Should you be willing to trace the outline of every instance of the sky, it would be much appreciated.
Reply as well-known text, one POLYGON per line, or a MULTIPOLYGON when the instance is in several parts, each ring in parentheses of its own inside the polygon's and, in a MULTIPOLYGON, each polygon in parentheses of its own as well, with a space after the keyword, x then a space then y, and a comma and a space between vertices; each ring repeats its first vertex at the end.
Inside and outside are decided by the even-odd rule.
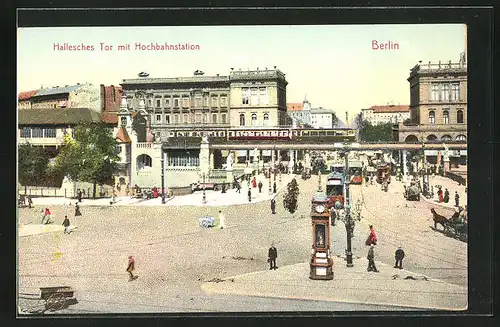
POLYGON ((409 104, 409 84, 407 80, 410 69, 420 62, 458 62, 460 55, 466 49, 466 30, 463 24, 416 24, 412 25, 359 25, 223 26, 107 27, 19 28, 17 35, 17 92, 33 90, 43 87, 62 86, 88 82, 93 84, 119 85, 122 79, 136 78, 139 72, 148 72, 152 78, 192 76, 194 71, 199 69, 209 76, 215 75, 228 76, 231 68, 238 70, 270 69, 275 66, 287 76, 287 103, 303 102, 305 95, 314 108, 320 107, 333 109, 342 119, 348 111, 351 119, 363 108, 390 103, 405 105, 409 104), (187 51, 134 51, 134 43, 147 44, 151 43, 186 44, 199 45, 199 50, 187 51), (93 46, 95 51, 82 51, 54 50, 54 43, 93 46), (399 44, 399 50, 373 50, 373 40, 380 44, 390 42, 399 44), (118 45, 131 44, 131 50, 118 50, 118 45), (101 43, 114 46, 111 50, 101 50, 101 43))

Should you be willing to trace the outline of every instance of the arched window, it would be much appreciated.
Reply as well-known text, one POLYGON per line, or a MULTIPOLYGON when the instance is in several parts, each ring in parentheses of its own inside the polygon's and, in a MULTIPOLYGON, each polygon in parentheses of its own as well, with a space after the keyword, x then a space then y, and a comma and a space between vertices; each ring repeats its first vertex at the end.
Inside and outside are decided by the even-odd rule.
POLYGON ((147 167, 149 168, 152 167, 152 158, 148 155, 144 154, 140 154, 142 155, 137 156, 136 161, 136 167, 138 171, 147 167))
POLYGON ((434 111, 430 111, 429 114, 429 122, 430 124, 434 124, 435 122, 435 113, 434 111))
POLYGON ((418 140, 417 136, 413 135, 410 135, 406 137, 405 142, 413 143, 414 142, 418 142, 418 140))
POLYGON ((466 136, 461 134, 462 135, 457 135, 456 138, 457 141, 466 141, 466 136))
POLYGON ((444 124, 449 124, 449 112, 447 111, 443 111, 443 120, 444 124))
POLYGON ((245 116, 242 112, 242 114, 240 114, 239 119, 240 117, 239 121, 240 119, 240 126, 245 126, 245 116))
POLYGON ((462 110, 458 110, 457 113, 457 123, 464 123, 464 117, 463 112, 462 110))
POLYGON ((432 142, 436 141, 437 140, 437 136, 432 134, 431 134, 427 136, 427 141, 432 142))
POLYGON ((127 119, 126 117, 122 117, 120 118, 121 124, 121 126, 124 127, 127 125, 127 119))
POLYGON ((449 135, 443 135, 441 138, 442 141, 448 141, 452 140, 451 136, 449 135))
POLYGON ((251 122, 252 126, 257 126, 257 113, 256 115, 255 113, 251 115, 251 122))

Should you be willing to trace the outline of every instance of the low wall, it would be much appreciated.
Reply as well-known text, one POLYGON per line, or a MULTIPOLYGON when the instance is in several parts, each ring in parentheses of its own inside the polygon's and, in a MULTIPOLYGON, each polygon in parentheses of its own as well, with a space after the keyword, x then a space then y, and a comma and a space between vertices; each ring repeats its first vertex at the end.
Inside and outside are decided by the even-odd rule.
POLYGON ((462 185, 466 185, 466 174, 463 174, 452 172, 446 172, 445 175, 445 177, 447 177, 462 185), (465 177, 463 176, 465 175, 465 177))

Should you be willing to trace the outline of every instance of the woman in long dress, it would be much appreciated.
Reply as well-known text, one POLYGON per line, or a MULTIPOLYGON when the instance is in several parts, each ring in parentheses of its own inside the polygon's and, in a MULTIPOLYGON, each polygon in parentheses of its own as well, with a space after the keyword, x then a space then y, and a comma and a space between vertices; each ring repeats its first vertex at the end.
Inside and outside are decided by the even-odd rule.
POLYGON ((80 210, 80 208, 77 202, 75 205, 75 217, 77 216, 81 216, 82 214, 80 210))

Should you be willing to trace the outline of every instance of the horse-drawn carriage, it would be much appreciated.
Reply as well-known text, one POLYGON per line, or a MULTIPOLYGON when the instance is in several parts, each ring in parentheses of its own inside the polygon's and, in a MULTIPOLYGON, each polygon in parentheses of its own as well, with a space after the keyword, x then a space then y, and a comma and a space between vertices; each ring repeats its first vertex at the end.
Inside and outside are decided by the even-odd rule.
POLYGON ((468 229, 467 210, 462 208, 454 213, 451 218, 447 218, 437 213, 433 207, 430 212, 433 214, 434 228, 436 231, 438 224, 442 225, 444 234, 458 239, 463 241, 467 241, 468 229))

